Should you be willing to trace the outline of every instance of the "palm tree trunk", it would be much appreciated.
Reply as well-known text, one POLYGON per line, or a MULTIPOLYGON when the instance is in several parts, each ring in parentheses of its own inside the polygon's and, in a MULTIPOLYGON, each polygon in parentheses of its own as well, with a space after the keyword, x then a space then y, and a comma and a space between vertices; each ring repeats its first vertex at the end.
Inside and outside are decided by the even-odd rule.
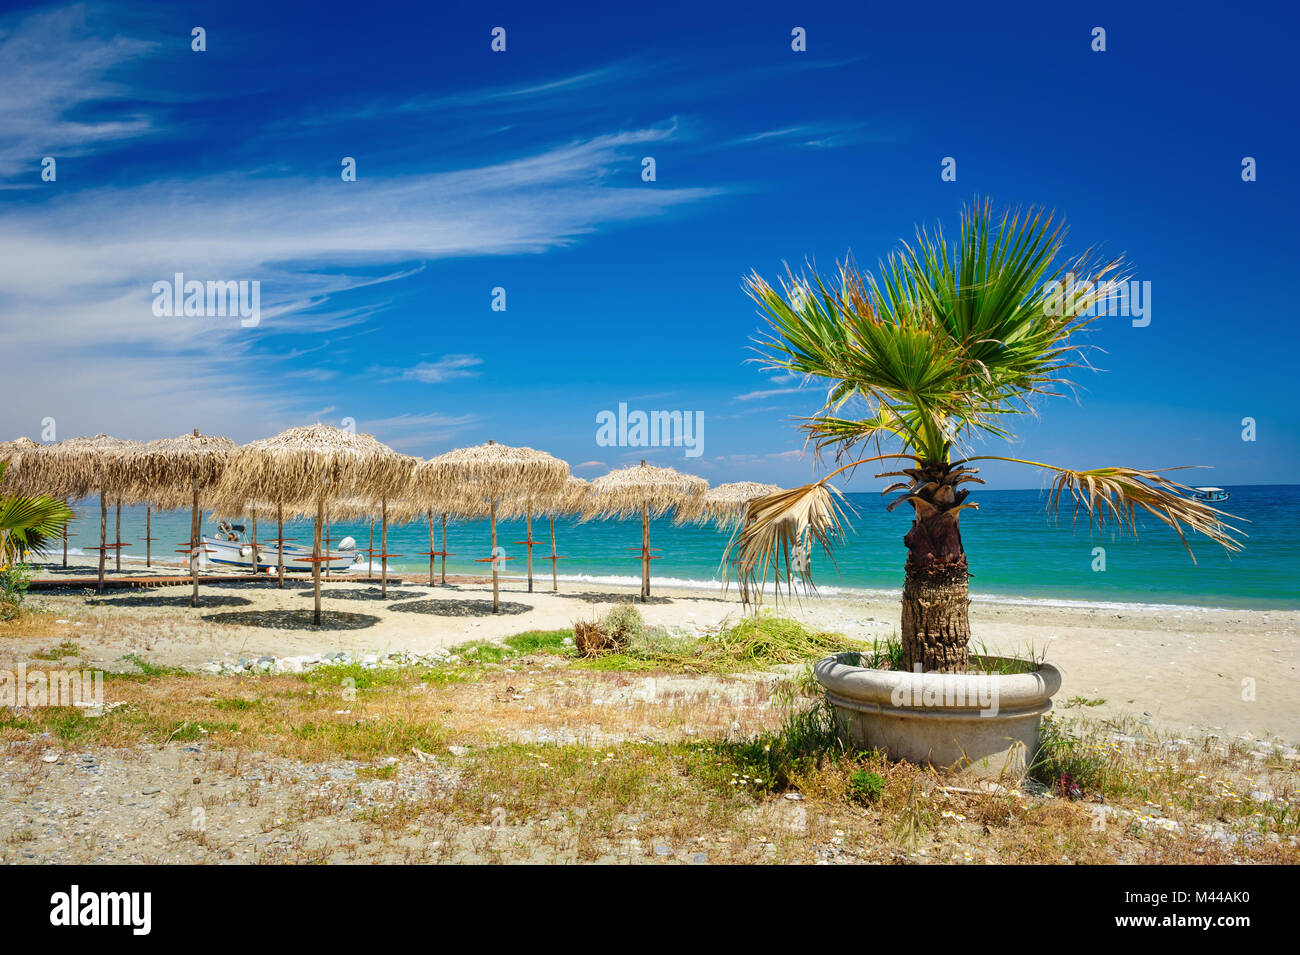
POLYGON ((958 524, 959 505, 968 492, 952 489, 945 466, 924 475, 932 489, 918 489, 911 501, 915 510, 913 525, 903 539, 908 551, 902 600, 901 637, 905 665, 911 671, 954 673, 966 672, 968 664, 968 645, 970 638, 968 581, 969 571, 958 524))

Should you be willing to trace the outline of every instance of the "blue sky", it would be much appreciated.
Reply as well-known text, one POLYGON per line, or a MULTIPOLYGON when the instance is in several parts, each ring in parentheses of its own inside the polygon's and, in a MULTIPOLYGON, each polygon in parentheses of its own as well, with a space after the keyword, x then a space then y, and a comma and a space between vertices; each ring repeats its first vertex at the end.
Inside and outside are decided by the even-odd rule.
MULTIPOLYGON (((1287 302, 1297 255, 1292 13, 1180 5, 1175 12, 1138 12, 1120 4, 1057 11, 1044 4, 995 11, 956 4, 869 11, 861 5, 743 4, 566 5, 563 17, 534 5, 223 4, 19 6, 0 18, 0 333, 7 361, 0 437, 40 436, 42 419, 55 418, 59 438, 101 432, 142 439, 199 429, 245 441, 310 421, 344 421, 418 456, 488 440, 546 448, 588 478, 644 457, 722 480, 806 481, 818 474, 790 419, 817 410, 821 389, 773 377, 745 359, 760 323, 740 279, 811 259, 825 272, 849 251, 867 268, 923 223, 952 225, 971 197, 1057 209, 1071 224, 1069 250, 1122 254, 1152 292, 1150 326, 1103 318, 1090 336, 1102 374, 1083 374, 1081 402, 1045 402, 1010 453, 1069 466, 1210 464, 1194 483, 1291 483, 1300 440, 1292 399, 1297 331, 1287 302), (197 279, 261 281, 261 322, 154 316, 151 284, 178 271, 197 279), (622 402, 634 409, 703 411, 704 453, 597 446, 596 414, 622 402), (1258 182, 1241 181, 1242 157, 1256 157, 1258 182), (792 27, 807 29, 807 52, 790 50, 792 27), (1107 29, 1107 52, 1090 50, 1092 27, 1107 29), (341 181, 342 157, 357 159, 357 182, 341 181), (191 27, 206 28, 207 51, 191 51, 191 27), (944 156, 956 158, 957 182, 940 181, 944 156), (1241 441, 1241 418, 1257 420, 1257 441, 1241 441), (506 52, 489 49, 494 26, 506 28, 506 52), (57 181, 41 181, 43 157, 57 159, 57 181), (644 156, 655 157, 657 181, 640 180, 644 156), (506 289, 506 312, 490 310, 493 288, 506 289)), ((997 464, 985 472, 999 487, 1037 487, 1037 474, 997 464)))

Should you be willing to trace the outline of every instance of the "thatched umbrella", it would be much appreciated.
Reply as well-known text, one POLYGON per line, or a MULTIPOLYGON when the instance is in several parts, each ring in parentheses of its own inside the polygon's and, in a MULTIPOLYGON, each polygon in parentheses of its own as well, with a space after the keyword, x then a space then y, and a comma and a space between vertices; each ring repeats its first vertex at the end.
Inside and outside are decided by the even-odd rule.
POLYGON ((427 486, 457 488, 456 500, 487 503, 491 529, 493 593, 493 611, 499 612, 499 575, 497 547, 497 526, 498 508, 502 502, 517 502, 558 492, 568 477, 569 467, 567 463, 546 453, 529 448, 508 447, 490 442, 485 445, 451 451, 430 460, 422 480, 427 486))
POLYGON ((130 453, 139 446, 138 442, 121 440, 101 434, 94 437, 74 438, 53 445, 43 446, 35 453, 24 457, 20 471, 24 487, 42 487, 44 493, 69 499, 82 498, 98 492, 100 499, 100 543, 98 553, 97 593, 103 594, 105 570, 107 511, 107 499, 130 488, 132 481, 126 462, 130 453))
POLYGON ((200 495, 213 491, 237 445, 226 437, 201 435, 196 428, 192 434, 151 441, 133 450, 126 459, 135 491, 151 502, 170 497, 170 503, 177 503, 179 496, 188 495, 191 509, 191 528, 189 546, 190 573, 192 586, 191 606, 199 606, 198 572, 199 556, 202 545, 200 514, 200 495))
POLYGON ((749 502, 760 497, 783 490, 779 486, 747 481, 723 484, 709 489, 688 508, 679 508, 675 519, 675 523, 712 524, 723 530, 733 530, 743 524, 749 502))
POLYGON ((649 523, 651 519, 679 508, 690 509, 709 486, 704 479, 668 468, 649 466, 643 460, 639 466, 612 471, 592 482, 583 514, 584 519, 614 517, 625 518, 640 514, 642 525, 641 561, 642 565, 641 600, 646 602, 650 593, 650 570, 649 523))
POLYGON ((392 450, 373 437, 317 424, 287 429, 279 435, 246 444, 232 455, 223 484, 223 497, 266 497, 278 501, 313 501, 316 512, 313 531, 314 624, 321 624, 320 572, 322 527, 326 503, 338 498, 354 495, 372 498, 399 497, 404 490, 415 460, 392 450))

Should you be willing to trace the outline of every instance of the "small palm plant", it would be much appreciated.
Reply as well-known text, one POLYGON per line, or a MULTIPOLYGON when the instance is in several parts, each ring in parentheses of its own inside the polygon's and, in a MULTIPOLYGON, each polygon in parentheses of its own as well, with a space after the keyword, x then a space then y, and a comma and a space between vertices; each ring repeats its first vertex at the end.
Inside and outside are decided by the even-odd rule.
POLYGON ((968 664, 968 567, 958 523, 963 510, 978 508, 965 484, 982 484, 975 462, 999 459, 1042 469, 1054 474, 1047 505, 1054 513, 1064 497, 1098 523, 1134 532, 1139 511, 1152 515, 1173 529, 1187 547, 1186 529, 1203 534, 1230 550, 1241 548, 1228 515, 1190 496, 1191 488, 1165 476, 1176 468, 1147 471, 1123 466, 1079 470, 996 455, 970 456, 972 437, 1014 439, 1007 418, 1033 411, 1032 401, 1073 388, 1069 373, 1085 363, 1077 335, 1121 290, 1120 261, 1094 263, 1088 253, 1068 263, 1062 258, 1063 227, 1041 211, 993 216, 988 201, 964 209, 957 243, 950 246, 941 231, 918 230, 915 247, 905 244, 882 264, 879 280, 844 263, 834 283, 788 271, 776 289, 755 272, 745 286, 771 327, 759 343, 766 367, 830 382, 825 406, 801 425, 819 456, 832 449, 837 463, 854 458, 815 483, 755 499, 728 549, 729 572, 737 575, 745 603, 755 602, 770 573, 778 590, 790 581, 791 559, 815 540, 828 552, 843 530, 839 491, 827 482, 837 474, 867 463, 893 460, 907 465, 876 476, 902 478, 882 493, 899 493, 887 507, 913 506, 913 523, 907 534, 901 629, 904 663, 909 670, 964 672, 968 664), (875 446, 873 456, 854 457, 857 446, 875 446))
MULTIPOLYGON (((65 501, 47 496, 19 496, 0 494, 0 567, 7 567, 22 562, 28 554, 41 553, 50 541, 62 534, 67 523, 73 516, 65 501)), ((0 483, 2 483, 8 464, 7 460, 0 460, 0 483)))

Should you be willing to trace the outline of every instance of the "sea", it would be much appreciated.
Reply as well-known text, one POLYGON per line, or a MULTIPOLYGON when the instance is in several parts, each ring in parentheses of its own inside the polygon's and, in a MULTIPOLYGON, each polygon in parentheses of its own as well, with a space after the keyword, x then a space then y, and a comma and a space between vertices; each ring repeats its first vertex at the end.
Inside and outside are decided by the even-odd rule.
MULTIPOLYGON (((1137 538, 1089 527, 1084 513, 1075 522, 1068 508, 1049 518, 1046 492, 1035 490, 982 490, 977 493, 980 509, 963 511, 961 528, 972 574, 971 589, 973 600, 1091 606, 1151 605, 1214 608, 1300 609, 1300 484, 1228 487, 1230 498, 1222 508, 1237 516, 1245 535, 1243 550, 1229 555, 1208 539, 1190 536, 1191 556, 1171 530, 1150 517, 1139 519, 1137 538)), ((901 590, 906 552, 902 540, 911 522, 906 505, 889 514, 879 494, 846 493, 848 508, 847 532, 831 558, 814 549, 811 575, 819 593, 826 595, 896 596, 901 590)), ((639 584, 640 520, 582 522, 568 517, 555 520, 559 580, 572 584, 639 584)), ((723 585, 722 559, 731 534, 708 527, 678 525, 667 517, 651 522, 652 585, 719 590, 723 585)), ((448 574, 483 574, 492 551, 487 521, 447 522, 448 574)), ((428 526, 421 521, 389 528, 390 573, 427 574, 428 526)), ((153 514, 154 555, 173 561, 189 537, 188 510, 153 514)), ((69 554, 80 564, 92 559, 98 533, 98 499, 74 503, 77 519, 70 527, 69 554)), ((523 519, 498 524, 498 542, 508 558, 503 575, 514 579, 525 574, 527 549, 523 519)), ((123 568, 144 557, 145 508, 122 508, 123 568)), ((550 584, 550 539, 547 519, 533 521, 533 565, 539 588, 550 584)), ((370 546, 370 524, 343 520, 331 526, 333 539, 352 536, 360 549, 370 546)), ((287 522, 285 535, 310 546, 310 521, 287 522)), ((259 514, 259 538, 274 537, 275 522, 259 514)), ((109 540, 114 538, 114 514, 109 507, 109 540)), ((205 534, 216 529, 204 514, 205 534)))

